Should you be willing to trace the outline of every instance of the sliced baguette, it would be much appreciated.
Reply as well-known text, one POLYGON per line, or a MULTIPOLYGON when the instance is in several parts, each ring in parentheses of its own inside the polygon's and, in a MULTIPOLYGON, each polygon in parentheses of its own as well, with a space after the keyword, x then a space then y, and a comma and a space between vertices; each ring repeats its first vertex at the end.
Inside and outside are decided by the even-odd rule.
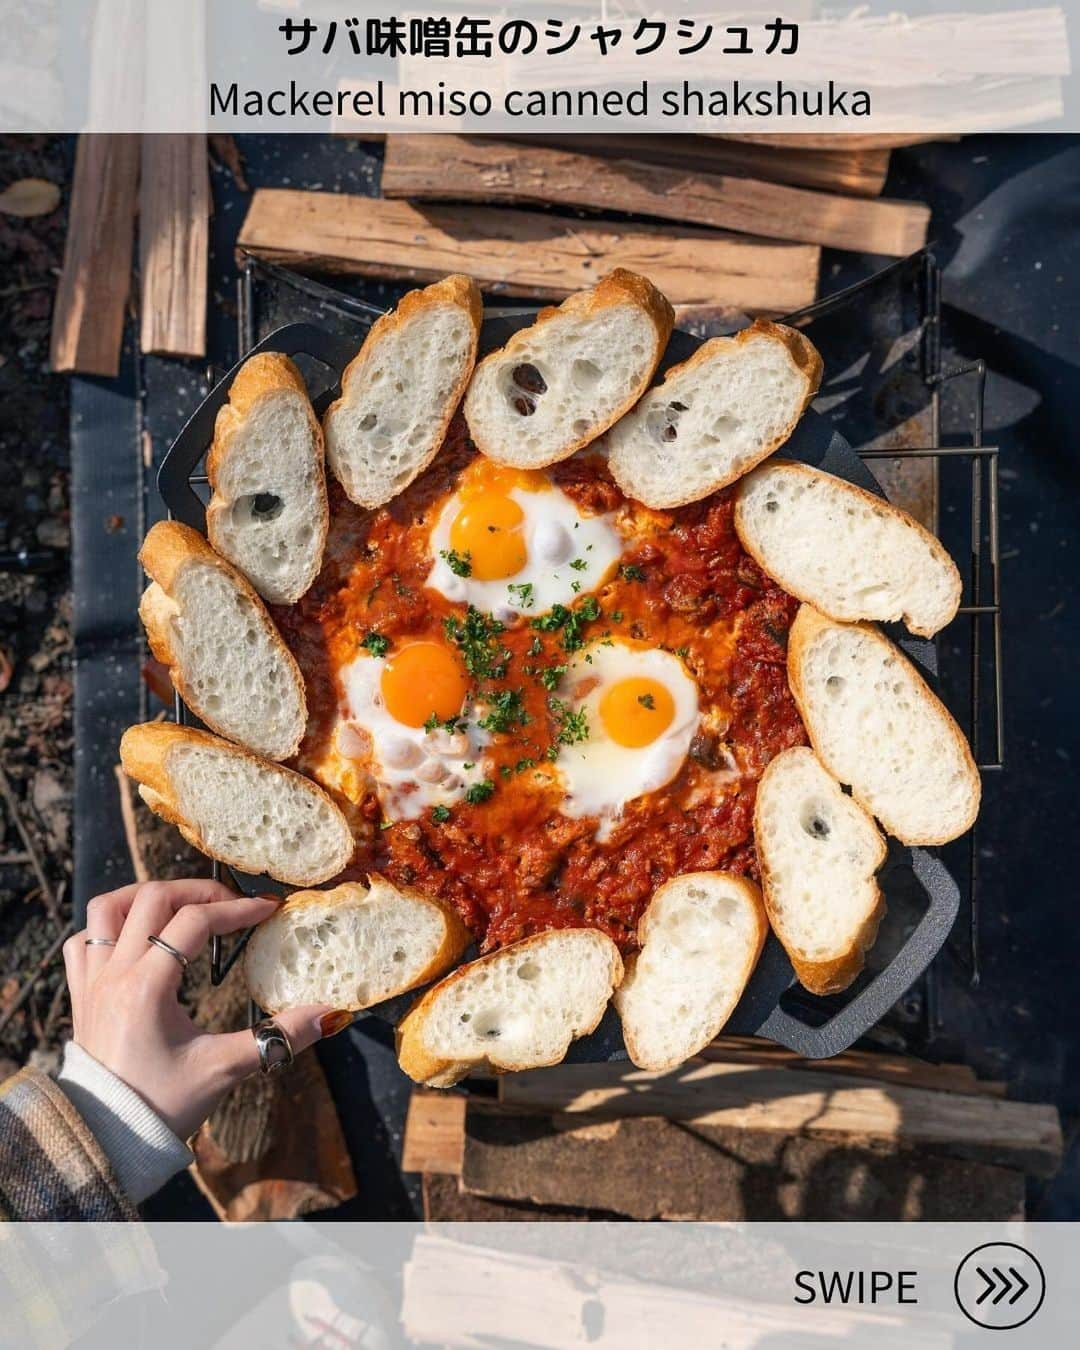
POLYGON ((755 802, 754 835, 766 910, 771 927, 786 950, 798 979, 809 992, 822 995, 846 989, 863 968, 865 955, 874 942, 886 906, 874 876, 886 858, 886 845, 871 819, 851 797, 845 794, 808 747, 794 747, 780 754, 768 766, 759 783, 755 802))
POLYGON ((739 484, 734 525, 744 548, 771 577, 786 590, 835 620, 903 621, 912 632, 929 637, 952 621, 961 598, 961 576, 942 544, 907 513, 865 490, 812 467, 788 461, 775 461, 758 467, 739 484))
POLYGON ((837 624, 804 603, 789 633, 788 681, 813 746, 822 763, 834 777, 851 788, 853 796, 889 833, 905 844, 940 845, 965 833, 975 821, 981 796, 981 780, 964 735, 914 667, 890 641, 868 624, 837 624))
POLYGON ((760 891, 749 879, 720 871, 678 875, 656 890, 638 925, 639 954, 629 959, 626 977, 614 996, 629 1057, 638 1068, 653 1070, 669 1069, 683 1063, 715 1038, 732 1014, 759 959, 768 929, 760 891))
POLYGON ((672 332, 674 313, 666 298, 645 278, 618 268, 589 290, 574 294, 560 306, 542 309, 533 325, 515 333, 503 348, 490 354, 478 366, 465 399, 465 415, 473 441, 485 456, 502 464, 534 470, 564 459, 600 436, 639 400, 651 380, 672 332))
POLYGON ((372 327, 359 352, 342 375, 342 396, 328 409, 324 421, 328 464, 352 501, 365 508, 380 507, 405 488, 434 460, 474 369, 482 315, 482 300, 475 282, 465 275, 452 275, 426 288, 408 293, 395 310, 381 317, 372 327))
POLYGON ((196 531, 178 522, 162 521, 151 527, 138 556, 152 582, 143 595, 139 610, 153 655, 168 667, 172 683, 192 711, 213 730, 267 758, 280 761, 296 754, 308 720, 303 677, 256 592, 238 571, 219 557, 196 531))
POLYGON ((307 1004, 321 1004, 342 1010, 359 1011, 436 979, 459 960, 472 938, 452 908, 409 888, 398 889, 378 874, 370 874, 368 887, 350 881, 331 890, 295 892, 280 910, 256 929, 245 950, 244 973, 250 995, 268 1014, 307 1004))
POLYGON ((229 402, 218 411, 213 442, 207 457, 207 475, 213 493, 207 510, 207 532, 214 549, 241 570, 265 601, 282 604, 293 603, 307 591, 321 568, 329 521, 322 434, 300 372, 287 356, 270 352, 254 355, 242 366, 230 389, 229 402))
POLYGON ((624 971, 615 943, 597 930, 584 928, 548 931, 517 942, 459 968, 426 993, 398 1027, 398 1057, 403 1071, 416 1081, 435 1087, 450 1087, 471 1071, 482 1067, 499 1073, 555 1064, 564 1058, 571 1041, 595 1030, 624 971))
POLYGON ((321 788, 303 776, 202 731, 166 723, 150 723, 130 727, 121 738, 120 753, 123 770, 140 785, 140 796, 157 815, 176 825, 189 843, 209 856, 251 875, 267 874, 291 886, 317 885, 339 874, 350 861, 355 847, 349 827, 339 808, 321 788))
POLYGON ((788 440, 819 387, 823 366, 817 350, 799 331, 759 319, 752 326, 732 336, 708 340, 688 360, 668 371, 662 383, 648 392, 636 407, 618 422, 609 435, 611 471, 622 492, 654 509, 672 509, 703 498, 737 480, 788 440))

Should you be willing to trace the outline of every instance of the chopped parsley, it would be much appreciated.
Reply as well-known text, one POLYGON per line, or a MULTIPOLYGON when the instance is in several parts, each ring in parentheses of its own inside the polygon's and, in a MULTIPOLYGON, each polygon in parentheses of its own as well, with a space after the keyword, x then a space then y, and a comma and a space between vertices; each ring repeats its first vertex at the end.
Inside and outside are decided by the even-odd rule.
POLYGON ((562 631, 562 647, 569 652, 578 651, 584 644, 582 630, 585 624, 602 617, 602 609, 594 596, 588 596, 572 610, 561 604, 554 605, 549 613, 530 621, 532 627, 544 632, 562 631))
POLYGON ((548 613, 530 621, 530 626, 542 632, 555 632, 565 624, 570 612, 566 607, 556 603, 548 613))
POLYGON ((560 664, 553 666, 539 669, 538 673, 540 682, 548 692, 552 692, 568 668, 566 664, 560 664))
POLYGON ((559 745, 574 745, 588 740, 589 730, 586 709, 574 710, 570 704, 555 698, 549 698, 549 706, 559 723, 559 729, 556 740, 559 745))
POLYGON ((434 806, 431 813, 431 818, 433 823, 440 824, 445 823, 450 817, 451 813, 449 808, 443 804, 434 806))
POLYGON ((514 773, 520 773, 526 771, 531 768, 535 767, 536 762, 535 759, 526 757, 518 760, 514 767, 514 773))
POLYGON ((495 791, 495 785, 493 781, 486 778, 469 786, 465 794, 465 801, 471 805, 481 804, 489 799, 495 791))
POLYGON ((588 562, 584 559, 579 557, 572 560, 570 563, 571 568, 579 572, 587 570, 588 566, 588 562))
POLYGON ((476 722, 479 728, 495 733, 501 733, 509 731, 515 723, 525 725, 531 720, 524 706, 521 690, 506 689, 499 692, 487 700, 488 712, 476 722))
POLYGON ((527 651, 527 655, 537 655, 541 653, 543 649, 542 641, 539 636, 534 636, 527 651))
POLYGON ((645 574, 643 568, 637 564, 626 564, 621 567, 621 573, 624 579, 630 581, 645 581, 645 574))
POLYGON ((469 604, 464 620, 451 615, 444 620, 444 629, 448 638, 459 648, 467 670, 474 679, 501 679, 505 674, 510 652, 496 640, 504 630, 504 625, 493 617, 484 614, 469 604))
POLYGON ((362 641, 361 645, 368 650, 371 655, 378 658, 384 657, 390 648, 390 640, 376 631, 369 631, 362 641))
POLYGON ((464 578, 471 576, 472 571, 471 554, 467 551, 460 553, 453 549, 439 551, 440 555, 455 575, 464 578))
POLYGON ((452 734, 465 728, 467 724, 461 714, 445 719, 440 719, 437 714, 432 712, 423 724, 425 732, 431 733, 441 728, 452 734))
POLYGON ((534 600, 534 587, 532 583, 509 583, 507 589, 511 596, 515 596, 523 609, 533 608, 534 600))
POLYGON ((638 701, 642 706, 651 711, 656 708, 655 697, 650 693, 646 693, 638 696, 638 701))
POLYGON ((622 622, 624 617, 623 611, 620 610, 610 611, 609 617, 613 623, 618 624, 622 622))
POLYGON ((580 592, 582 588, 582 582, 574 580, 571 584, 571 588, 574 594, 576 594, 580 592))

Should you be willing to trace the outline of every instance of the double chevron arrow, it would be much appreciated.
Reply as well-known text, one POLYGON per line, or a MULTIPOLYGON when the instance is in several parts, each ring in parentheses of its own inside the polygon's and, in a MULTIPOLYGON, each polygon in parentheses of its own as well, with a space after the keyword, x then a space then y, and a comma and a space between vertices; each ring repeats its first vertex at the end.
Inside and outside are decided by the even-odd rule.
POLYGON ((975 1300, 977 1307, 989 1299, 992 1305, 1000 1304, 1008 1294, 1007 1303, 1013 1306, 1031 1286, 1013 1266, 1008 1267, 1008 1275, 1004 1274, 1000 1268, 996 1266, 990 1268, 992 1275, 980 1266, 976 1266, 976 1271, 986 1286, 975 1300))

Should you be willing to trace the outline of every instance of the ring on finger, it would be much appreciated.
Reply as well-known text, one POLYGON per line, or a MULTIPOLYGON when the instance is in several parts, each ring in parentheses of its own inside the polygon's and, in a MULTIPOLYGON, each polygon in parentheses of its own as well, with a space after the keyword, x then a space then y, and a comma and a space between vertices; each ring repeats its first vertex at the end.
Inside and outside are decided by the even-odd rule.
POLYGON ((252 1029, 259 1058, 259 1070, 263 1075, 282 1071, 290 1066, 294 1058, 293 1050, 287 1034, 273 1019, 267 1018, 256 1024, 252 1029))
POLYGON ((147 941, 172 957, 178 962, 182 969, 186 969, 190 963, 188 957, 176 947, 156 935, 149 935, 147 941))
POLYGON ((115 947, 118 944, 116 939, 101 937, 92 937, 84 940, 84 945, 88 947, 97 946, 115 947))

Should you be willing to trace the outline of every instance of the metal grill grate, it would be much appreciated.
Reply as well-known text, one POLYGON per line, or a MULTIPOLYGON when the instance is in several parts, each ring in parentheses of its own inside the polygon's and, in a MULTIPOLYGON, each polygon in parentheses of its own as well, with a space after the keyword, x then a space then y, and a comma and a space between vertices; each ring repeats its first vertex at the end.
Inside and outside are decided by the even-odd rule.
MULTIPOLYGON (((957 558, 965 584, 959 615, 966 623, 966 680, 947 700, 966 733, 981 772, 1000 771, 1004 761, 998 471, 998 448, 984 445, 985 362, 980 361, 944 368, 941 333, 942 280, 940 267, 929 251, 894 265, 789 317, 786 322, 801 327, 868 303, 873 294, 903 273, 915 271, 918 291, 917 356, 919 375, 929 397, 929 444, 863 448, 857 452, 864 461, 931 460, 936 467, 970 462, 970 506, 968 558, 957 558), (953 387, 967 399, 968 444, 942 444, 942 396, 953 387)), ((266 287, 279 311, 276 321, 291 313, 293 302, 366 329, 383 311, 367 302, 271 264, 247 258, 238 285, 238 331, 240 354, 247 354, 258 341, 257 286, 266 287)), ((967 934, 961 958, 972 987, 980 978, 978 886, 979 836, 977 824, 968 839, 965 879, 967 934)), ((221 938, 212 939, 212 980, 217 985, 228 975, 247 942, 246 934, 225 954, 221 938)), ((937 1027, 937 964, 927 971, 922 1012, 932 1029, 937 1027)), ((176 718, 181 724, 187 721, 187 711, 177 695, 176 718)), ((205 486, 205 473, 193 473, 188 480, 192 486, 205 486)), ((221 876, 222 865, 212 864, 214 878, 221 876)))

